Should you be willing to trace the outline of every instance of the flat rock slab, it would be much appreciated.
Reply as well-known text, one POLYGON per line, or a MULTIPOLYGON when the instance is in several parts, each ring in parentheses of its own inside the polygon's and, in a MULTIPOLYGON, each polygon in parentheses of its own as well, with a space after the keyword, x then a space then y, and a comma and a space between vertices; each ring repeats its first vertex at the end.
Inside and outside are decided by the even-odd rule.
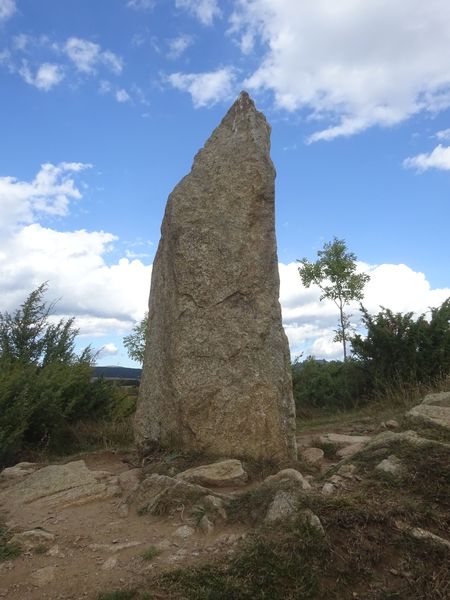
POLYGON ((441 392, 429 394, 424 398, 421 404, 424 405, 429 405, 445 407, 450 408, 450 392, 441 392))
POLYGON ((176 478, 193 483, 210 487, 219 487, 243 485, 247 482, 248 476, 243 467, 241 461, 235 459, 231 459, 215 463, 192 468, 176 475, 176 478))
POLYGON ((348 458, 354 455, 360 451, 361 451, 365 444, 361 443, 354 443, 343 447, 338 450, 337 450, 336 454, 340 459, 348 458))
POLYGON ((329 433, 321 436, 319 441, 323 444, 330 443, 336 446, 342 447, 354 444, 364 444, 368 442, 372 439, 371 436, 354 435, 350 435, 333 433, 329 433))
POLYGON ((8 488, 2 495, 6 495, 19 503, 27 504, 44 498, 53 501, 57 504, 69 504, 97 499, 108 495, 108 489, 106 485, 98 482, 93 472, 88 469, 84 461, 80 460, 61 465, 51 465, 37 470, 18 483, 8 488))
POLYGON ((431 404, 423 404, 423 403, 414 407, 409 411, 405 415, 406 420, 412 423, 416 423, 431 426, 437 426, 446 429, 450 431, 450 407, 442 406, 431 404))

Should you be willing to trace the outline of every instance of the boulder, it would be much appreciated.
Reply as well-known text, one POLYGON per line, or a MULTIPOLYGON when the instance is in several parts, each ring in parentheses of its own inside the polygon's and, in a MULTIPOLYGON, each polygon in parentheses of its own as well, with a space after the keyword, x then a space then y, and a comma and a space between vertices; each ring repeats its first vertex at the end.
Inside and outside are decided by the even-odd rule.
POLYGON ((134 491, 127 497, 127 502, 135 507, 139 513, 143 514, 147 513, 152 514, 164 514, 169 513, 178 508, 183 507, 187 510, 191 509, 200 499, 211 494, 210 490, 201 486, 183 481, 183 480, 161 475, 154 474, 144 479, 134 491))
POLYGON ((241 461, 234 459, 230 459, 189 469, 176 475, 175 478, 205 486, 215 487, 236 486, 244 485, 248 479, 248 475, 243 468, 241 461))
POLYGON ((423 403, 414 407, 405 414, 405 418, 409 423, 430 426, 436 426, 450 431, 450 407, 433 404, 423 404, 423 403))
POLYGON ((311 465, 320 465, 324 457, 324 452, 321 448, 310 447, 302 450, 301 453, 301 458, 307 463, 311 465))
POLYGON ((270 156, 270 127, 247 93, 243 91, 194 160, 191 172, 177 185, 169 197, 161 230, 161 240, 153 263, 146 346, 135 423, 136 439, 142 454, 156 446, 175 447, 185 452, 241 458, 289 460, 296 457, 295 418, 288 340, 283 329, 279 299, 279 279, 274 217, 274 169, 270 156))
POLYGON ((300 487, 303 491, 307 491, 311 490, 311 485, 300 472, 291 468, 287 468, 289 469, 284 469, 273 475, 269 476, 264 480, 263 484, 272 486, 277 484, 278 482, 287 481, 292 483, 296 487, 300 487))
POLYGON ((265 518, 265 523, 272 523, 281 520, 290 520, 295 519, 298 513, 298 506, 299 498, 298 494, 291 490, 288 491, 280 490, 275 495, 267 511, 265 518))

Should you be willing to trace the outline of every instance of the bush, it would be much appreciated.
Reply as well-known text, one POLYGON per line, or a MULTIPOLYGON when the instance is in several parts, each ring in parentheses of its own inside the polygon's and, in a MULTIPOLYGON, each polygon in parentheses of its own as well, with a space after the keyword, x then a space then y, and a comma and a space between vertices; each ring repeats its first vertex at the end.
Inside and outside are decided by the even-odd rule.
POLYGON ((74 342, 78 332, 73 326, 73 319, 51 324, 48 320, 50 309, 44 301, 43 296, 47 288, 45 283, 32 293, 14 314, 0 313, 0 466, 8 464, 15 460, 22 450, 30 448, 60 450, 70 441, 67 436, 71 424, 81 420, 109 420, 117 413, 121 416, 129 414, 133 402, 113 384, 102 379, 92 380, 91 368, 93 357, 89 347, 79 357, 74 352, 74 342))
POLYGON ((365 375, 358 362, 350 360, 345 362, 317 360, 309 356, 304 362, 295 361, 292 366, 293 390, 296 407, 299 412, 308 408, 331 409, 345 409, 357 407, 365 397, 366 391, 366 384, 365 375))
POLYGON ((413 313, 394 313, 385 307, 374 317, 362 306, 363 322, 367 330, 367 337, 356 335, 351 339, 353 355, 360 361, 366 371, 373 390, 409 385, 423 384, 430 385, 446 377, 450 372, 450 298, 439 307, 431 310, 431 317, 428 321, 423 314, 414 320, 413 313))

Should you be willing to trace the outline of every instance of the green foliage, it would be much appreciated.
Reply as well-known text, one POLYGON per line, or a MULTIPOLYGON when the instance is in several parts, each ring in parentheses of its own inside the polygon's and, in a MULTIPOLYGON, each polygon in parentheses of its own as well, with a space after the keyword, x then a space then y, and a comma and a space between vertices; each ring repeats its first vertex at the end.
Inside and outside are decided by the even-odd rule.
POLYGON ((339 322, 334 340, 342 342, 344 354, 344 361, 347 357, 347 342, 351 328, 349 315, 344 311, 351 301, 362 299, 364 286, 369 281, 369 275, 361 273, 356 273, 356 254, 347 251, 346 241, 334 238, 332 242, 325 243, 322 250, 317 251, 318 260, 312 264, 305 258, 299 261, 301 265, 298 270, 303 284, 308 288, 313 284, 317 285, 322 290, 321 300, 326 299, 333 300, 339 311, 339 322))
POLYGON ((366 391, 366 379, 364 371, 359 363, 353 360, 342 361, 322 361, 309 357, 301 362, 295 361, 292 366, 293 390, 297 411, 300 413, 311 408, 342 410, 356 407, 365 399, 366 391))
POLYGON ((20 546, 10 541, 12 537, 10 531, 6 528, 2 522, 0 522, 0 562, 14 559, 22 553, 20 546))
POLYGON ((431 310, 431 317, 428 321, 423 313, 415 320, 412 313, 395 313, 384 307, 377 315, 371 316, 362 305, 363 322, 367 330, 367 336, 355 335, 351 340, 353 355, 361 361, 370 379, 371 384, 374 389, 385 386, 400 385, 407 383, 419 383, 430 384, 450 374, 450 297, 439 307, 431 310))
POLYGON ((158 556, 161 552, 158 548, 152 546, 148 548, 141 554, 143 560, 147 561, 151 561, 158 556))
POLYGON ((146 334, 148 326, 148 313, 146 312, 143 319, 132 328, 132 333, 124 337, 123 342, 129 356, 133 360, 142 364, 144 359, 145 346, 146 334))
POLYGON ((0 313, 0 464, 7 464, 15 459, 23 448, 62 448, 66 442, 67 425, 83 419, 103 419, 108 417, 123 397, 112 384, 103 380, 91 381, 92 353, 88 347, 80 356, 75 355, 74 346, 77 331, 73 325, 74 319, 62 320, 56 323, 50 321, 49 316, 53 305, 48 306, 43 298, 48 286, 44 284, 34 290, 14 314, 0 313))

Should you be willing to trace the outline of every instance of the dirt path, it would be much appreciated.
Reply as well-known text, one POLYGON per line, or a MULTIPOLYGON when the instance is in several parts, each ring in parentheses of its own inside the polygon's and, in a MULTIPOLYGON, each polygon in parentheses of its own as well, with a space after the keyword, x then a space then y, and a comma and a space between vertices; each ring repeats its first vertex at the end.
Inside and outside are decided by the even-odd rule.
MULTIPOLYGON (((40 553, 39 548, 25 553, 13 560, 0 563, 0 597, 12 600, 64 600, 96 597, 98 593, 138 584, 149 572, 175 566, 189 564, 228 550, 232 542, 242 532, 242 528, 227 525, 215 528, 213 533, 205 534, 197 529, 178 529, 186 524, 180 514, 165 518, 139 515, 130 510, 127 516, 121 517, 118 509, 122 500, 121 496, 55 510, 49 507, 48 503, 39 500, 28 504, 19 506, 3 501, 0 505, 0 509, 8 527, 18 532, 41 527, 55 536, 50 548, 40 553), (142 559, 143 551, 154 546, 158 547, 160 554, 151 561, 142 559), (187 531, 190 535, 182 537, 187 531)), ((83 456, 86 464, 91 470, 109 472, 117 475, 130 467, 123 462, 120 454, 106 452, 83 456)))

